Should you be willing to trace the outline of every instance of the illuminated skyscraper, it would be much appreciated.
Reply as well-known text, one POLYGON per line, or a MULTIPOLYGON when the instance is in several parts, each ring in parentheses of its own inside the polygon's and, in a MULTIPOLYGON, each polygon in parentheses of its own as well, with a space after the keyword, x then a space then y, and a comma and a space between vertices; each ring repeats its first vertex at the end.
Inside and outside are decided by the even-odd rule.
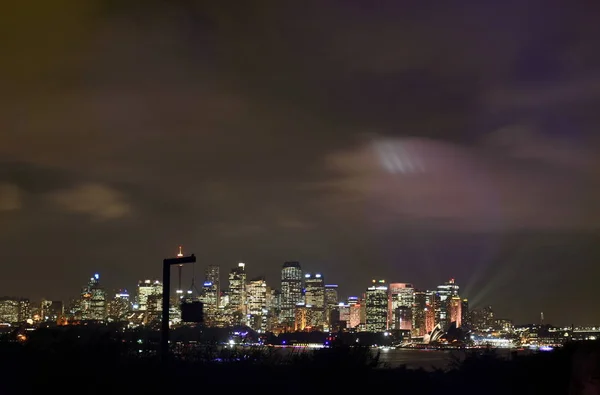
POLYGON ((295 319, 295 308, 298 303, 302 302, 302 281, 303 279, 301 267, 299 262, 285 262, 282 269, 281 286, 281 310, 280 319, 282 323, 288 326, 293 326, 295 319))
POLYGON ((415 301, 414 301, 412 317, 413 319, 413 325, 412 336, 417 337, 423 336, 427 334, 426 316, 426 312, 429 305, 429 293, 426 291, 415 291, 414 296, 415 301))
POLYGON ((206 268, 205 275, 205 283, 211 283, 210 290, 211 294, 215 295, 216 299, 216 306, 218 306, 220 302, 220 295, 221 291, 220 282, 220 267, 216 265, 210 265, 206 268))
POLYGON ((339 321, 340 321, 344 323, 346 328, 350 328, 350 308, 349 304, 339 303, 337 307, 339 321))
POLYGON ((349 318, 347 328, 355 328, 360 325, 362 321, 361 318, 361 313, 364 306, 362 307, 358 297, 349 297, 348 300, 349 314, 349 318))
POLYGON ((143 280, 138 283, 136 300, 134 304, 134 310, 144 311, 151 310, 153 311, 162 310, 162 301, 156 306, 157 300, 161 300, 163 289, 162 283, 158 280, 153 281, 148 279, 147 280, 143 280))
POLYGON ((320 327, 324 325, 325 321, 325 287, 324 280, 321 274, 318 273, 313 275, 307 273, 305 276, 305 304, 312 309, 311 313, 315 320, 309 324, 313 327, 320 327))
POLYGON ((304 303, 300 303, 295 306, 294 311, 294 331, 304 331, 310 327, 311 316, 311 312, 309 307, 307 307, 304 303))
POLYGON ((206 268, 205 275, 205 280, 203 284, 200 299, 204 304, 204 310, 205 326, 216 326, 216 318, 219 309, 220 299, 220 270, 219 266, 214 265, 210 265, 206 268))
POLYGON ((463 299, 461 303, 461 322, 463 326, 465 326, 470 327, 469 310, 469 306, 468 299, 463 299))
POLYGON ((325 287, 325 295, 326 305, 329 306, 337 306, 339 303, 338 289, 338 285, 330 284, 326 284, 325 287))
POLYGON ((62 301, 54 301, 42 300, 41 304, 40 315, 42 321, 52 322, 56 322, 64 316, 64 306, 62 301))
POLYGON ((228 307, 231 313, 237 317, 233 323, 236 324, 240 324, 245 321, 246 309, 246 280, 245 263, 239 263, 237 267, 232 269, 229 275, 229 302, 228 307))
POLYGON ((99 279, 99 274, 95 274, 90 280, 87 285, 83 288, 81 296, 82 318, 86 320, 105 320, 107 317, 107 311, 106 294, 103 288, 101 287, 99 279))
POLYGON ((255 330, 265 332, 267 328, 268 311, 267 304, 267 285, 265 279, 262 277, 258 277, 250 281, 247 286, 247 307, 248 323, 251 328, 255 330))
POLYGON ((412 330, 412 310, 414 302, 414 289, 412 284, 406 283, 391 283, 389 286, 389 309, 390 327, 395 329, 412 330), (402 313, 402 317, 397 316, 398 311, 402 313))
POLYGON ((450 322, 449 318, 449 307, 450 299, 454 296, 459 296, 459 286, 456 284, 454 279, 450 279, 449 281, 444 284, 437 287, 437 297, 434 301, 434 305, 436 316, 436 323, 439 323, 442 329, 446 331, 449 326, 450 322))
POLYGON ((212 323, 212 319, 218 309, 217 301, 219 296, 216 291, 217 287, 210 281, 207 280, 203 283, 199 299, 204 305, 205 324, 210 326, 212 323))
POLYGON ((366 308, 366 330, 370 332, 385 332, 388 328, 388 312, 389 314, 388 305, 388 288, 385 284, 385 280, 378 280, 380 281, 373 280, 373 285, 367 289, 365 296, 366 308))
POLYGON ((108 307, 108 317, 110 321, 125 321, 131 309, 131 303, 129 293, 125 290, 121 290, 116 293, 113 299, 109 302, 108 307))
POLYGON ((448 303, 448 307, 449 323, 455 322, 457 328, 461 326, 462 318, 461 309, 462 311, 462 302, 458 295, 453 295, 450 299, 448 303))
POLYGON ((332 312, 339 310, 338 307, 339 305, 338 286, 333 284, 325 284, 325 320, 327 324, 331 323, 331 316, 332 312))
POLYGON ((30 304, 29 299, 24 298, 2 297, 0 300, 0 324, 4 324, 6 323, 11 324, 22 323, 30 318, 30 304))

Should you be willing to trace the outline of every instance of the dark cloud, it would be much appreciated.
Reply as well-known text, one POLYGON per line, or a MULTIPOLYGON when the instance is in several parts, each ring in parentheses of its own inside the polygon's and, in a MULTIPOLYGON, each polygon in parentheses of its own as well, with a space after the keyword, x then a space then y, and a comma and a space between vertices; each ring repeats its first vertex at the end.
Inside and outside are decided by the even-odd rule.
POLYGON ((0 281, 4 293, 63 298, 74 294, 89 274, 100 270, 109 287, 119 287, 160 273, 160 260, 181 242, 204 263, 218 263, 224 271, 239 261, 247 261, 249 272, 266 275, 277 286, 280 263, 291 258, 341 284, 342 294, 358 294, 374 275, 429 288, 453 275, 479 303, 498 304, 499 314, 532 321, 542 310, 558 322, 570 322, 573 304, 590 313, 572 318, 582 323, 596 321, 590 278, 597 274, 595 241, 600 217, 598 171, 600 141, 597 137, 600 61, 596 45, 600 32, 594 3, 557 1, 460 2, 436 2, 280 1, 231 3, 220 1, 60 1, 50 6, 41 1, 15 6, 0 15, 0 35, 6 38, 0 68, 0 256, 21 266, 8 269, 0 281), (554 288, 565 277, 571 283, 569 305, 556 299, 554 288))

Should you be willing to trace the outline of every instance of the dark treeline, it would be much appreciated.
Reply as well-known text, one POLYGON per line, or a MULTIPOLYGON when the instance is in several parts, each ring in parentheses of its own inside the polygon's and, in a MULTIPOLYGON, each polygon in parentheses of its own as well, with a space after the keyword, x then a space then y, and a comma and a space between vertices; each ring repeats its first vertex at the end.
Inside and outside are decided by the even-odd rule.
POLYGON ((193 393, 219 390, 225 393, 276 394, 342 394, 388 392, 423 394, 561 394, 576 395, 596 392, 585 392, 597 384, 600 371, 600 343, 594 342, 568 344, 565 348, 551 352, 520 356, 514 355, 511 359, 499 358, 490 350, 470 354, 462 361, 450 361, 448 369, 430 371, 382 367, 376 355, 367 347, 352 347, 334 342, 331 348, 305 353, 283 355, 268 347, 262 350, 243 350, 209 346, 196 350, 193 358, 173 358, 165 368, 153 353, 138 355, 143 343, 125 339, 114 331, 86 328, 65 330, 48 329, 32 332, 26 342, 18 342, 7 339, 0 341, 0 394, 7 395, 51 392, 93 394, 166 394, 178 391, 193 393))

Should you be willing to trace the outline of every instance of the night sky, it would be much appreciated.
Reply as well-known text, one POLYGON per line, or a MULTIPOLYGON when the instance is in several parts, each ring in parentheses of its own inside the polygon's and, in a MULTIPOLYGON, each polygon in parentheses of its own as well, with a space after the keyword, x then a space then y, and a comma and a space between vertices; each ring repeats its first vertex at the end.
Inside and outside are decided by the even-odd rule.
POLYGON ((243 260, 251 277, 265 274, 270 285, 278 287, 282 262, 297 259, 306 270, 323 272, 327 283, 339 283, 341 297, 360 294, 374 277, 430 289, 454 276, 473 307, 491 304, 499 317, 513 318, 516 323, 537 322, 542 310, 548 323, 600 324, 597 287, 600 276, 600 27, 600 3, 582 0, 436 1, 155 1, 16 0, 0 16, 0 295, 56 299, 74 297, 92 273, 98 272, 107 288, 132 287, 139 279, 160 277, 162 258, 176 254, 178 243, 199 258, 195 271, 202 272, 206 264, 219 264, 223 274, 243 260))

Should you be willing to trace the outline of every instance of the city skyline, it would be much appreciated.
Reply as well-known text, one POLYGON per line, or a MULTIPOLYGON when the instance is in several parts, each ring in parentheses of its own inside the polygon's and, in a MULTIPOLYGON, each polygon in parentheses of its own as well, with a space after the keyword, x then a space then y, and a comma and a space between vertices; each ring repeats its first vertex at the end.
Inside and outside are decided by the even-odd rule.
POLYGON ((63 299, 91 273, 100 272, 109 288, 160 276, 161 262, 180 243, 203 264, 219 264, 224 271, 241 261, 273 282, 283 261, 294 260, 326 274, 347 291, 362 289, 365 279, 382 278, 432 286, 455 276, 474 304, 491 304, 518 322, 528 322, 542 310, 550 322, 600 323, 595 281, 600 275, 600 134, 600 97, 599 6, 597 2, 519 2, 425 3, 284 0, 232 5, 216 1, 135 2, 91 0, 68 2, 68 12, 41 2, 16 6, 0 14, 0 25, 12 30, 0 52, 0 294, 63 299))
MULTIPOLYGON (((217 266, 220 270, 220 291, 229 290, 230 271, 242 266, 247 267, 247 262, 238 262, 230 267, 224 267, 220 265, 198 262, 192 266, 188 265, 183 267, 182 286, 184 294, 194 281, 197 287, 203 283, 207 274, 206 269, 217 266)), ((335 280, 336 274, 333 279, 322 270, 316 270, 306 269, 303 263, 302 273, 320 274, 327 277, 326 284, 334 284, 338 286, 339 300, 347 300, 353 297, 363 297, 367 289, 377 279, 384 279, 387 284, 403 281, 412 284, 413 282, 395 277, 372 276, 363 280, 361 285, 349 291, 345 285, 335 280)), ((155 276, 142 276, 133 282, 126 284, 113 275, 103 276, 103 288, 106 293, 107 301, 111 297, 125 290, 131 295, 135 294, 136 284, 143 281, 151 280, 163 281, 158 270, 155 276), (109 281, 104 280, 108 277, 109 281)), ((74 294, 72 289, 60 289, 54 294, 60 297, 42 296, 30 296, 33 294, 6 294, 1 296, 9 297, 26 298, 32 301, 47 300, 51 301, 58 300, 65 303, 72 299, 74 294)), ((471 298, 465 293, 465 289, 478 295, 484 294, 481 290, 474 290, 462 281, 462 298, 470 299, 471 308, 477 309, 493 305, 499 311, 511 310, 506 308, 506 304, 495 304, 489 303, 485 299, 471 298)), ((281 283, 281 264, 279 270, 272 277, 259 273, 255 273, 250 265, 249 272, 245 271, 246 278, 245 282, 259 278, 264 278, 270 287, 280 290, 281 283)), ((456 277, 451 275, 435 283, 428 282, 423 286, 417 283, 414 289, 421 291, 435 290, 438 285, 444 283, 450 278, 453 282, 456 277)), ((540 312, 553 309, 540 308, 530 317, 515 319, 521 324, 537 322, 540 312)), ((567 317, 563 319, 552 317, 553 321, 565 325, 575 324, 580 325, 591 325, 595 322, 580 322, 567 317)), ((178 288, 176 268, 172 268, 172 294, 175 295, 178 288)), ((187 256, 190 252, 180 244, 169 257, 181 256, 184 251, 187 256)), ((92 275, 92 280, 99 275, 100 271, 95 271, 92 275)), ((506 317, 514 318, 506 313, 506 317)), ((299 261, 284 261, 293 263, 299 261)), ((82 288, 77 288, 78 293, 82 288)))
MULTIPOLYGON (((393 288, 394 286, 403 288, 407 286, 414 292, 439 293, 441 289, 455 283, 455 278, 450 278, 436 285, 422 287, 409 283, 399 283, 395 280, 377 279, 373 278, 365 281, 363 288, 354 293, 350 292, 340 292, 340 286, 334 281, 322 281, 323 293, 328 288, 335 287, 335 293, 337 300, 334 306, 345 304, 352 300, 363 300, 368 294, 369 290, 378 285, 384 285, 388 294, 397 294, 398 290, 393 288)), ((242 300, 246 300, 247 289, 253 282, 260 281, 265 282, 269 289, 284 293, 283 288, 283 279, 280 273, 280 278, 276 281, 268 281, 265 276, 252 274, 249 278, 246 269, 246 263, 239 262, 228 271, 223 271, 219 266, 213 265, 206 266, 207 269, 217 267, 220 272, 219 283, 220 295, 225 291, 231 305, 232 301, 232 293, 237 294, 241 291, 232 290, 232 280, 231 273, 239 273, 240 267, 244 273, 240 285, 244 283, 243 296, 238 303, 242 304, 242 300)), ((162 279, 158 277, 154 278, 148 277, 139 280, 131 287, 123 286, 116 288, 107 287, 104 282, 101 282, 101 292, 106 303, 105 309, 109 310, 108 303, 114 298, 119 299, 126 295, 130 308, 135 310, 139 302, 138 298, 139 288, 143 283, 150 287, 158 284, 162 293, 162 279)), ((174 297, 180 294, 185 297, 203 298, 201 293, 213 288, 215 276, 211 270, 202 270, 192 281, 190 287, 183 286, 179 287, 177 283, 177 277, 172 275, 172 289, 171 296, 174 297), (202 283, 209 288, 198 287, 202 283), (208 283, 204 280, 214 280, 208 283)), ((87 285, 78 288, 76 292, 63 299, 59 298, 32 298, 28 295, 0 295, 0 297, 27 300, 32 303, 45 302, 62 303, 66 308, 75 300, 83 295, 85 301, 87 292, 91 298, 90 286, 100 283, 100 273, 93 273, 87 285)), ((301 295, 298 300, 292 304, 292 317, 297 304, 309 305, 307 280, 311 278, 326 279, 325 274, 319 271, 308 271, 301 268, 301 295)), ((483 303, 479 305, 468 304, 470 309, 477 310, 491 307, 490 304, 483 303)), ((391 309, 395 308, 390 303, 388 315, 390 322, 394 321, 394 314, 391 309)), ((283 264, 284 271, 287 265, 300 263, 296 261, 288 261, 283 264)), ((462 294, 459 300, 469 301, 468 295, 462 294)), ((528 321, 521 322, 518 324, 527 324, 536 323, 535 319, 528 321)), ((179 252, 178 257, 182 256, 182 246, 179 246, 179 252)), ((146 310, 144 301, 139 309, 146 310)), ((501 317, 512 321, 512 317, 502 316, 501 317)), ((214 303, 218 304, 219 297, 215 297, 214 303)), ((326 294, 323 294, 323 304, 326 300, 326 294)))

